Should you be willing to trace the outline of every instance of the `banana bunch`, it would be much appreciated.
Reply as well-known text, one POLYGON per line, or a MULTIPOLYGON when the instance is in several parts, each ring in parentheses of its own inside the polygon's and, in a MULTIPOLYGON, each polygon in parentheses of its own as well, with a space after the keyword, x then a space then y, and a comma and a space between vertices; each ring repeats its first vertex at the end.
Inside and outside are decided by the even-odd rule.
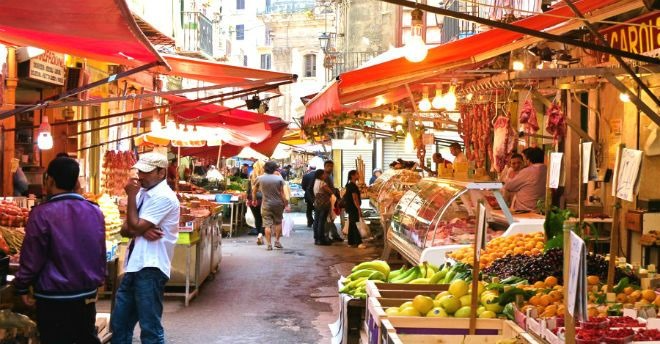
POLYGON ((460 263, 453 266, 447 264, 442 267, 442 269, 428 262, 423 262, 417 266, 407 269, 405 266, 398 270, 391 271, 388 278, 388 282, 393 283, 416 284, 447 284, 457 279, 462 279, 469 278, 471 272, 466 265, 460 263))
POLYGON ((357 298, 366 299, 366 282, 370 280, 386 282, 390 272, 390 268, 386 261, 378 260, 373 260, 375 261, 364 262, 357 265, 352 269, 352 273, 343 280, 343 287, 338 291, 341 293, 347 294, 357 298))

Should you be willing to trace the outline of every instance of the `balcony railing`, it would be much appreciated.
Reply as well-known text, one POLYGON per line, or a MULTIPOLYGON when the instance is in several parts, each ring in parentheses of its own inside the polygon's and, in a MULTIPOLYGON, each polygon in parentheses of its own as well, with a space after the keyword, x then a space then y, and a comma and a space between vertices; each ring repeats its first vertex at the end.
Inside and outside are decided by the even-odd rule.
POLYGON ((325 55, 324 60, 324 66, 326 69, 326 76, 328 81, 332 80, 342 73, 356 69, 363 65, 363 64, 379 54, 378 52, 339 52, 331 54, 325 55))
POLYGON ((213 26, 211 20, 200 12, 182 12, 183 34, 183 48, 185 52, 201 52, 209 57, 213 56, 213 26))

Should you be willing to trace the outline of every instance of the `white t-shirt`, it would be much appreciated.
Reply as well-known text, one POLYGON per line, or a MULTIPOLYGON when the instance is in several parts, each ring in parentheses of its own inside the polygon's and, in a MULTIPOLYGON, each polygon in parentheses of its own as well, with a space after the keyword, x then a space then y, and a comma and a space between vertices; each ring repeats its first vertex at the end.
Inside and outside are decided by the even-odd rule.
POLYGON ((149 241, 141 236, 134 238, 135 244, 129 259, 126 264, 125 272, 136 272, 147 267, 154 267, 160 269, 165 275, 170 276, 171 264, 175 245, 178 239, 178 228, 180 211, 178 199, 165 180, 164 180, 148 191, 143 189, 137 194, 137 204, 139 211, 138 217, 152 223, 163 231, 164 236, 160 239, 155 241, 149 241))

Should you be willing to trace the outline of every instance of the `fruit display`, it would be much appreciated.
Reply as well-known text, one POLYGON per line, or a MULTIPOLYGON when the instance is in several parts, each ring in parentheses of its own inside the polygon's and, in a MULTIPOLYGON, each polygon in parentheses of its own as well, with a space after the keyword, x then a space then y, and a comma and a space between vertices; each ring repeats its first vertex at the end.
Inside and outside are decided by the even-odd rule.
POLYGON ((364 262, 357 265, 352 269, 352 273, 342 280, 343 286, 338 292, 350 295, 357 298, 366 298, 366 281, 372 280, 390 283, 417 284, 447 284, 456 280, 462 280, 469 281, 471 278, 471 271, 467 265, 459 263, 452 266, 446 265, 441 268, 429 263, 425 262, 416 266, 408 268, 405 266, 397 270, 391 270, 389 266, 386 262, 379 260, 364 262))
MULTIPOLYGON (((526 255, 530 256, 539 254, 543 251, 545 244, 545 235, 541 232, 530 234, 516 234, 504 237, 499 237, 488 242, 480 257, 480 268, 488 268, 495 260, 511 255, 526 255)), ((464 247, 449 254, 449 257, 457 261, 472 265, 474 257, 474 251, 472 247, 464 247)))
POLYGON ((0 201, 0 226, 17 227, 24 227, 27 221, 29 213, 29 209, 19 207, 15 202, 4 200, 0 201))
POLYGON ((120 231, 123 221, 120 216, 120 212, 118 206, 115 202, 109 195, 104 193, 96 195, 88 193, 83 195, 88 200, 98 204, 104 216, 106 233, 106 238, 116 234, 120 231))
POLYGON ((125 194, 124 187, 130 177, 131 168, 137 161, 132 151, 106 151, 103 162, 103 173, 104 179, 102 183, 104 192, 112 196, 124 196, 125 194))
MULTIPOLYGON (((433 298, 423 295, 417 295, 412 300, 404 302, 398 307, 391 307, 384 310, 388 316, 409 316, 438 317, 442 318, 447 317, 466 318, 470 317, 472 306, 472 294, 469 281, 457 279, 450 283, 448 290, 440 293, 433 298)), ((477 293, 478 299, 476 313, 478 318, 496 318, 503 312, 504 308, 500 303, 500 293, 496 290, 486 290, 486 285, 479 281, 477 293)))

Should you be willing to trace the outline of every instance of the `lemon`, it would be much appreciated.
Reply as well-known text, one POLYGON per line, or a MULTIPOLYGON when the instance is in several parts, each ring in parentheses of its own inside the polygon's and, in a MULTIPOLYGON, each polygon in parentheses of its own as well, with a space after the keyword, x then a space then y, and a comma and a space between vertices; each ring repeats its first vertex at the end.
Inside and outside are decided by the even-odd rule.
POLYGON ((412 307, 413 305, 412 301, 408 301, 406 302, 405 302, 399 306, 399 310, 402 310, 407 307, 412 307))
POLYGON ((454 316, 457 318, 466 318, 470 317, 471 309, 471 307, 467 306, 463 307, 462 307, 455 312, 454 316))
POLYGON ((491 311, 484 311, 477 317, 482 318, 496 318, 496 313, 491 311))
POLYGON ((472 298, 470 294, 466 294, 468 295, 464 295, 459 298, 460 301, 462 306, 471 306, 471 302, 472 298))
POLYGON ((398 316, 399 314, 399 308, 397 307, 390 307, 385 310, 385 313, 389 316, 398 316))
POLYGON ((398 315, 401 316, 421 316, 420 312, 418 311, 413 307, 405 307, 404 309, 400 310, 398 315))
POLYGON ((439 307, 435 307, 429 311, 426 315, 426 317, 442 317, 440 318, 448 317, 448 315, 446 311, 443 308, 439 307))
POLYGON ((427 296, 421 295, 416 295, 412 302, 414 308, 422 314, 428 313, 432 308, 433 310, 434 306, 433 299, 427 296))
POLYGON ((435 297, 435 300, 440 300, 443 296, 450 295, 449 291, 444 291, 440 293, 435 297))
POLYGON ((467 294, 468 290, 468 284, 466 281, 462 280, 454 280, 450 285, 448 290, 452 295, 456 297, 460 297, 467 294))
POLYGON ((440 299, 440 302, 445 311, 449 314, 452 314, 456 312, 461 306, 461 304, 460 300, 452 295, 446 295, 440 299))

